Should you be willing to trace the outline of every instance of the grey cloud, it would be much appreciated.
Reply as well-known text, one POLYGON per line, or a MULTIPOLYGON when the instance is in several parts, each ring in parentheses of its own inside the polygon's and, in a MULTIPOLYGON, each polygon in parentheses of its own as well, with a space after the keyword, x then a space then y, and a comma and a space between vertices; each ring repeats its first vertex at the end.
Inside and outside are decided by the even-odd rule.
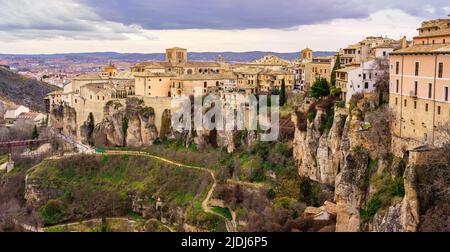
POLYGON ((147 29, 208 29, 234 29, 257 28, 287 28, 300 25, 326 22, 338 18, 362 18, 367 17, 374 11, 390 8, 403 10, 408 13, 417 16, 429 17, 430 14, 425 7, 429 5, 436 8, 435 16, 446 17, 444 7, 450 7, 448 0, 411 0, 407 1, 385 0, 280 0, 273 1, 259 0, 153 0, 149 1, 141 0, 78 0, 79 2, 91 7, 96 13, 105 19, 120 22, 126 24, 137 24, 147 29))
POLYGON ((125 25, 121 23, 105 20, 91 9, 80 3, 72 0, 47 0, 43 1, 29 0, 0 0, 0 28, 1 40, 28 39, 36 38, 45 39, 59 37, 65 37, 79 40, 98 39, 121 40, 128 39, 128 35, 137 35, 147 39, 155 39, 146 34, 140 26, 136 25, 125 25))

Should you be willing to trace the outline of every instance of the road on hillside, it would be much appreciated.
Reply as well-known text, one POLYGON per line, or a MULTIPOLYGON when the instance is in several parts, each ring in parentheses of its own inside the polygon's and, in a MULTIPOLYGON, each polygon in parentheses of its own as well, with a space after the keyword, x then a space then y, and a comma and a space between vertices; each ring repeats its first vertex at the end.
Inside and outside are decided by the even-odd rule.
MULTIPOLYGON (((202 203, 202 208, 204 212, 215 215, 221 218, 225 221, 227 232, 237 232, 237 225, 235 220, 230 221, 224 216, 220 214, 215 212, 209 207, 209 203, 217 185, 217 181, 214 172, 211 170, 203 167, 193 166, 186 165, 181 163, 166 159, 161 157, 155 156, 145 152, 137 151, 125 151, 113 150, 109 150, 104 153, 95 153, 95 155, 103 156, 108 155, 112 156, 116 155, 123 156, 121 155, 136 156, 147 157, 161 161, 178 167, 195 170, 206 172, 212 177, 213 183, 205 198, 202 203)), ((57 160, 65 157, 56 156, 47 159, 51 160, 57 160)))

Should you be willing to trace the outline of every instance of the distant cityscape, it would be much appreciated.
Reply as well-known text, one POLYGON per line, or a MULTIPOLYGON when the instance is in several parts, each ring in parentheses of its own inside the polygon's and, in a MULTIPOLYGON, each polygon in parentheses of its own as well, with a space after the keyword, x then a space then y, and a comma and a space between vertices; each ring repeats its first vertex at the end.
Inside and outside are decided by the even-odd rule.
MULTIPOLYGON (((112 62, 120 70, 125 70, 142 61, 160 61, 165 59, 165 53, 138 54, 134 54, 106 52, 99 53, 84 53, 62 54, 34 55, 24 55, 0 54, 0 65, 8 66, 12 70, 22 75, 49 83, 49 84, 61 87, 71 82, 73 78, 80 74, 100 71, 106 65, 112 62)), ((292 61, 298 58, 299 52, 289 53, 255 52, 219 52, 189 53, 189 58, 194 61, 211 61, 216 60, 219 55, 222 55, 225 61, 232 62, 246 62, 255 60, 263 57, 264 55, 271 54, 278 56, 286 60, 292 61)), ((314 56, 330 56, 337 53, 324 51, 322 52, 314 52, 314 56)))

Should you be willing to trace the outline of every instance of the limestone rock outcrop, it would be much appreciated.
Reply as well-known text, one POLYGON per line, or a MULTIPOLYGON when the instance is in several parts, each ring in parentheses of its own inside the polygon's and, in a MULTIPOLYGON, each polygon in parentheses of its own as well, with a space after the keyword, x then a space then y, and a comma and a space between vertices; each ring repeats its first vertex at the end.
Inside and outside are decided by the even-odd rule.
POLYGON ((363 151, 349 153, 344 160, 342 170, 338 175, 336 179, 335 198, 337 206, 337 220, 336 231, 339 232, 345 231, 346 232, 355 232, 360 231, 360 210, 365 200, 367 186, 366 179, 368 176, 368 167, 367 167, 369 156, 367 152, 363 151))
MULTIPOLYGON (((294 159, 296 160, 299 174, 321 183, 334 186, 335 180, 342 157, 341 152, 341 141, 347 116, 346 112, 343 110, 336 111, 333 124, 330 130, 323 133, 320 132, 320 128, 327 116, 325 111, 319 108, 314 122, 308 122, 306 131, 302 131, 298 129, 298 125, 296 125, 296 129, 293 143, 294 149, 294 159)), ((295 114, 293 118, 294 123, 297 124, 297 117, 295 114)))
POLYGON ((96 125, 93 135, 95 146, 101 147, 122 146, 136 147, 151 146, 158 137, 158 133, 155 124, 155 114, 152 108, 143 106, 141 102, 137 99, 127 99, 125 106, 121 103, 117 102, 108 103, 105 107, 104 111, 105 115, 103 121, 96 125))
POLYGON ((336 231, 340 232, 359 231, 413 231, 417 229, 419 217, 417 196, 414 179, 415 177, 413 169, 408 168, 405 173, 405 168, 408 161, 396 162, 391 159, 391 145, 392 139, 389 128, 390 114, 388 109, 378 106, 376 97, 364 97, 353 105, 351 109, 334 107, 334 115, 330 114, 333 110, 321 108, 319 103, 310 103, 292 117, 295 126, 295 136, 293 142, 293 155, 297 165, 299 175, 335 188, 335 202, 337 206, 337 220, 336 231), (377 191, 376 186, 372 183, 377 176, 382 174, 392 178, 392 180, 386 179, 385 183, 390 183, 394 178, 404 176, 405 197, 386 202, 374 216, 361 216, 361 211, 366 209, 369 202, 377 191), (311 111, 311 104, 316 105, 317 112, 313 121, 307 112, 311 111), (330 128, 330 120, 331 115, 333 120, 330 128), (305 122, 307 116, 309 120, 305 122))
POLYGON ((62 105, 54 107, 49 116, 49 125, 54 128, 59 130, 65 135, 76 139, 77 133, 77 122, 76 118, 77 118, 75 109, 66 105, 62 105))

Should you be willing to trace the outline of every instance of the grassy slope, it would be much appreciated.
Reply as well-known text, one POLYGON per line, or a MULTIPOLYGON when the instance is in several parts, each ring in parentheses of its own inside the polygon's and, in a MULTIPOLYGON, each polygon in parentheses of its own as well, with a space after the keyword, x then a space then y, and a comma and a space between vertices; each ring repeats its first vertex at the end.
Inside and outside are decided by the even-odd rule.
MULTIPOLYGON (((195 207, 193 202, 201 201, 211 182, 209 175, 203 172, 175 167, 162 162, 143 157, 125 156, 84 156, 55 160, 45 161, 39 164, 31 174, 29 179, 36 179, 42 182, 42 188, 57 188, 58 196, 53 198, 58 200, 57 204, 47 202, 39 211, 47 224, 55 224, 68 221, 96 217, 123 216, 130 212, 131 205, 129 197, 131 193, 142 193, 150 204, 154 204, 154 199, 160 197, 169 210, 181 206, 185 211, 195 207), (57 207, 49 207, 49 203, 57 207)), ((190 216, 191 222, 196 222, 197 215, 190 216)), ((204 218, 203 213, 197 213, 204 218)))
POLYGON ((50 85, 40 81, 22 76, 8 70, 0 67, 0 100, 2 100, 15 103, 15 104, 24 105, 35 111, 45 111, 44 98, 47 94, 58 89, 58 87, 50 85))

